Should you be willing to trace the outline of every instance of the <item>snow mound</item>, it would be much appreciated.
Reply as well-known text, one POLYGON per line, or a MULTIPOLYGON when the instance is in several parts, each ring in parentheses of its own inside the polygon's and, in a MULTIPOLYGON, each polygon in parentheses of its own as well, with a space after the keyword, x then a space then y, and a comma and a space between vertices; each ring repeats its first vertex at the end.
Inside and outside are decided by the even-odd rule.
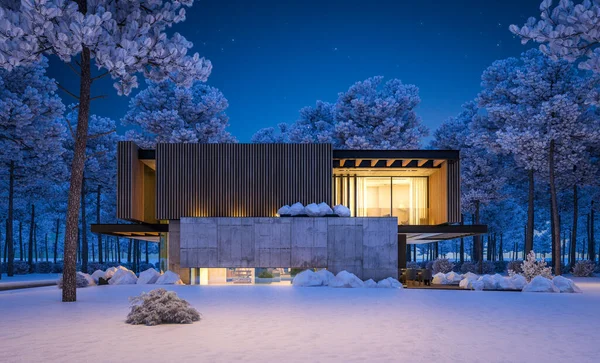
POLYGON ((330 287, 339 288, 358 288, 364 286, 364 282, 355 275, 351 273, 344 270, 338 273, 335 278, 330 281, 329 284, 330 287))
POLYGON ((304 208, 305 213, 309 216, 314 217, 319 217, 320 215, 320 210, 317 204, 313 203, 309 204, 304 208))
POLYGON ((503 277, 497 281, 496 282, 496 288, 499 290, 516 290, 516 288, 514 284, 511 279, 506 277, 503 277))
POLYGON ((392 288, 398 288, 402 289, 403 287, 401 283, 398 280, 391 277, 388 277, 386 280, 390 283, 392 288))
POLYGON ((436 274, 433 277, 432 283, 435 284, 448 284, 448 280, 446 279, 446 275, 443 273, 440 272, 436 274))
POLYGON ((558 288, 553 284, 552 280, 546 278, 540 275, 538 275, 531 280, 522 290, 524 292, 560 292, 559 288, 558 288))
POLYGON ((325 269, 322 269, 314 273, 321 279, 321 281, 322 285, 327 286, 329 285, 329 282, 335 278, 335 275, 331 272, 325 269))
POLYGON ((305 209, 302 203, 297 202, 290 207, 289 212, 292 216, 300 215, 305 213, 305 209))
POLYGON ((124 268, 125 269, 118 269, 111 278, 108 283, 111 285, 117 285, 136 284, 137 280, 137 276, 131 271, 124 268))
POLYGON ((156 280, 155 284, 162 285, 167 285, 171 284, 178 285, 184 285, 179 275, 169 270, 168 270, 156 280))
POLYGON ((378 287, 378 285, 373 279, 369 279, 364 282, 364 287, 367 288, 374 288, 378 287))
POLYGON ((552 281, 554 285, 558 288, 561 293, 581 293, 582 291, 573 281, 562 276, 555 276, 552 281))
POLYGON ((305 287, 322 286, 323 282, 321 275, 318 274, 311 270, 305 270, 295 275, 294 279, 293 277, 292 285, 298 287, 305 287))
POLYGON ((523 275, 519 274, 516 274, 512 276, 511 275, 510 279, 516 290, 522 290, 527 283, 526 279, 523 275))
POLYGON ((462 275, 463 279, 465 278, 473 280, 477 280, 479 277, 480 276, 471 272, 467 272, 467 273, 462 275))
POLYGON ((108 279, 112 278, 114 274, 117 270, 117 268, 115 267, 109 267, 105 272, 104 278, 107 279, 108 279))
POLYGON ((290 214, 290 206, 286 205, 283 205, 277 212, 277 213, 280 217, 282 215, 286 215, 290 214))
POLYGON ((477 280, 482 282, 484 287, 483 288, 487 290, 495 290, 496 288, 496 281, 493 276, 487 274, 482 276, 477 280))
POLYGON ((320 215, 323 216, 330 214, 333 214, 333 210, 331 208, 327 203, 323 202, 321 202, 318 206, 320 211, 320 215))
POLYGON ((99 281, 99 278, 104 278, 105 276, 105 271, 101 270, 97 270, 93 272, 91 276, 95 282, 96 283, 100 282, 99 281))
POLYGON ((377 287, 380 288, 390 288, 392 287, 391 282, 386 279, 382 279, 384 280, 380 280, 377 284, 377 287))
POLYGON ((96 283, 92 277, 92 276, 86 273, 80 272, 76 272, 80 275, 85 278, 88 282, 88 286, 92 286, 96 285, 96 283))
POLYGON ((462 279, 462 275, 453 271, 446 273, 445 276, 445 277, 448 282, 449 283, 453 284, 454 283, 459 283, 462 279))
POLYGON ((160 273, 153 268, 150 268, 140 273, 139 277, 137 281, 137 284, 154 284, 160 276, 160 273))
POLYGON ((333 209, 334 213, 341 217, 350 217, 351 215, 350 209, 345 206, 340 204, 341 205, 336 205, 333 209))
POLYGON ((471 288, 476 291, 482 291, 484 288, 484 282, 480 280, 471 280, 471 288))
POLYGON ((472 282, 478 280, 467 278, 465 278, 461 280, 459 284, 459 287, 463 289, 472 289, 472 282))

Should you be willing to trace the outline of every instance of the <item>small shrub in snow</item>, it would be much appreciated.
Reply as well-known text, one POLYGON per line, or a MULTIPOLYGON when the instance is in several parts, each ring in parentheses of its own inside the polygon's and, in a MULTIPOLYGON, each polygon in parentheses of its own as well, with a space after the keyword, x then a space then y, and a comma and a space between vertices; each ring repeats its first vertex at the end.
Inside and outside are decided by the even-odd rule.
POLYGON ((583 292, 581 290, 573 281, 562 276, 555 276, 552 281, 554 285, 558 288, 561 293, 579 293, 583 292))
MULTIPOLYGON (((86 287, 90 285, 90 280, 84 275, 87 275, 80 272, 76 272, 76 287, 78 288, 82 288, 86 287)), ((63 275, 61 275, 57 281, 57 285, 59 289, 63 289, 63 275)))
POLYGON ((101 270, 97 270, 93 272, 91 276, 97 284, 98 282, 99 284, 99 279, 102 278, 104 278, 105 274, 105 272, 101 270))
POLYGON ((522 269, 522 265, 523 261, 521 260, 519 260, 509 261, 506 268, 509 275, 519 274, 523 272, 522 269), (512 274, 511 272, 512 270, 512 274))
POLYGON ((109 281, 108 281, 110 285, 117 285, 136 284, 137 282, 137 276, 132 271, 122 268, 117 270, 109 281))
POLYGON ((345 206, 340 204, 341 205, 336 205, 333 209, 334 213, 341 217, 350 217, 351 215, 350 209, 345 206))
POLYGON ((494 264, 494 268, 495 266, 494 272, 498 273, 502 273, 506 271, 506 268, 508 264, 506 261, 495 261, 494 264))
POLYGON ((461 272, 462 263, 458 262, 455 262, 454 264, 453 271, 459 273, 461 272))
POLYGON ((318 204, 318 206, 320 211, 320 215, 322 216, 334 214, 332 209, 327 203, 323 202, 322 202, 318 204))
POLYGON ((534 251, 533 250, 528 253, 526 260, 522 264, 523 275, 527 280, 529 282, 533 280, 537 276, 542 276, 548 279, 552 279, 552 275, 550 267, 546 267, 546 261, 542 260, 538 261, 536 260, 534 251))
POLYGON ((126 323, 136 325, 142 324, 150 326, 162 324, 190 324, 201 319, 200 313, 195 309, 185 300, 179 298, 175 292, 166 290, 161 288, 153 290, 136 297, 130 298, 132 307, 130 312, 127 317, 126 323))
POLYGON ((486 274, 494 274, 495 272, 495 265, 493 261, 483 261, 483 273, 486 274))
POLYGON ((63 268, 64 266, 63 261, 58 261, 55 263, 53 263, 52 268, 52 273, 63 273, 63 268))
POLYGON ((296 274, 292 281, 292 285, 298 287, 306 287, 321 286, 323 282, 321 276, 309 269, 296 274))
POLYGON ((448 284, 448 281, 445 274, 440 272, 434 275, 433 276, 432 283, 435 284, 448 284))
MULTIPOLYGON (((473 273, 478 274, 479 272, 480 263, 476 263, 471 261, 466 261, 462 264, 461 269, 462 274, 470 272, 473 273)), ((483 266, 482 270, 483 274, 491 274, 495 273, 495 266, 493 261, 483 261, 483 266)))
POLYGON ((139 277, 137 280, 136 284, 155 284, 159 277, 160 277, 160 273, 153 268, 149 268, 140 273, 139 277))
POLYGON ((452 271, 452 270, 454 266, 448 259, 444 258, 439 258, 434 261, 432 265, 432 270, 434 274, 440 273, 444 273, 445 274, 452 271))
POLYGON ((290 206, 286 205, 283 205, 277 212, 277 213, 279 216, 284 215, 289 215, 290 213, 290 206))
POLYGON ((162 285, 173 284, 178 285, 182 285, 184 284, 179 275, 169 270, 168 270, 158 278, 155 284, 162 285))
POLYGON ((451 271, 445 274, 447 282, 450 284, 454 284, 458 283, 463 279, 462 275, 457 273, 453 271, 451 271))
POLYGON ((51 273, 52 271, 53 263, 48 261, 49 262, 44 261, 43 262, 39 262, 35 264, 35 269, 37 273, 51 273))
POLYGON ((574 265, 573 270, 572 272, 574 276, 581 277, 591 277, 596 267, 596 265, 593 261, 587 260, 582 260, 584 261, 579 261, 574 265))
POLYGON ((313 203, 309 203, 304 209, 305 213, 309 216, 314 217, 319 217, 320 215, 320 210, 317 204, 313 203))
POLYGON ((541 275, 537 275, 533 277, 529 283, 523 287, 522 292, 560 292, 559 288, 557 288, 551 280, 541 275))
POLYGON ((294 216, 306 213, 305 212, 303 204, 298 202, 298 203, 293 204, 290 208, 289 213, 293 216, 294 216))
POLYGON ((516 290, 522 290, 527 283, 527 281, 525 277, 521 274, 514 274, 510 276, 510 279, 512 283, 516 290))
POLYGON ((29 266, 30 266, 27 262, 23 261, 14 261, 13 265, 14 267, 14 274, 21 275, 28 274, 29 272, 29 266))
POLYGON ((410 261, 411 262, 407 262, 407 268, 414 269, 420 269, 421 267, 419 263, 418 262, 410 261))
POLYGON ((321 269, 314 273, 321 279, 322 283, 322 285, 327 286, 329 285, 329 282, 335 278, 335 275, 331 272, 325 269, 321 269))

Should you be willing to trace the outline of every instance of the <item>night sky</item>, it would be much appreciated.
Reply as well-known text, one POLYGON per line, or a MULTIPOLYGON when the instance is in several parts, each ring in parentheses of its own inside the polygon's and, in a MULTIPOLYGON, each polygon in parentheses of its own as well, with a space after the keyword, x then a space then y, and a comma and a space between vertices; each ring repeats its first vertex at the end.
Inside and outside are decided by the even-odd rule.
MULTIPOLYGON (((207 83, 220 89, 229 101, 230 131, 242 142, 248 142, 256 130, 283 122, 294 122, 301 107, 314 105, 316 100, 335 101, 338 92, 346 90, 354 82, 378 75, 418 85, 422 101, 417 111, 431 131, 448 117, 456 114, 464 102, 473 99, 478 91, 482 71, 495 60, 518 55, 527 49, 507 30, 510 23, 523 24, 528 16, 538 16, 540 0, 386 1, 265 0, 261 1, 233 0, 197 1, 187 12, 187 20, 174 28, 194 44, 194 51, 211 60, 213 71, 207 83)), ((106 78, 95 84, 95 94, 108 94, 107 100, 94 101, 92 112, 119 120, 127 110, 128 98, 118 96, 110 79, 106 78)), ((52 61, 50 75, 76 91, 77 82, 65 65, 52 61)), ((66 103, 73 102, 63 94, 66 103)))

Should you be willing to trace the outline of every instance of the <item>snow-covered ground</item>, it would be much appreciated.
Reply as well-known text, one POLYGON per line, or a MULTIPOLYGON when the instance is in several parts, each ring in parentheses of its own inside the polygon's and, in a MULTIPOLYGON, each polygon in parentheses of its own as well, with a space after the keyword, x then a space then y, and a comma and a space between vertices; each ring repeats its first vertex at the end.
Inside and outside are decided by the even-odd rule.
POLYGON ((2 279, 0 279, 0 284, 4 283, 25 282, 36 281, 40 281, 57 280, 61 274, 51 273, 46 274, 38 273, 34 273, 32 274, 16 275, 9 277, 5 274, 2 275, 2 279))
POLYGON ((124 323, 128 310, 128 297, 153 288, 148 285, 99 286, 78 289, 78 303, 60 303, 60 290, 54 287, 0 292, 0 360, 8 362, 69 362, 84 361, 107 362, 145 362, 150 361, 191 362, 273 361, 304 362, 402 361, 423 362, 596 362, 600 353, 596 332, 600 323, 600 278, 576 279, 584 294, 568 294, 402 289, 334 289, 325 287, 299 288, 288 286, 162 286, 175 291, 203 313, 203 320, 191 325, 131 326, 124 323))

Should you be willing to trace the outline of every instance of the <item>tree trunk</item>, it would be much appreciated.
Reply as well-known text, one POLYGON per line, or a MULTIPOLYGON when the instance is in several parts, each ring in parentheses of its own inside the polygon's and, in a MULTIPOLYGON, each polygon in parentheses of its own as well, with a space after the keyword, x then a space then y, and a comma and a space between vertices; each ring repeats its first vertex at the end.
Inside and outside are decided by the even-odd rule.
POLYGON ((534 221, 534 173, 533 169, 528 171, 529 186, 528 195, 528 207, 526 236, 525 240, 524 257, 533 249, 534 221))
POLYGON ((574 266, 576 258, 576 242, 577 238, 578 218, 578 186, 574 184, 573 189, 573 224, 571 233, 571 237, 569 247, 569 264, 571 267, 574 266))
POLYGON ((95 250, 95 246, 92 242, 91 246, 92 252, 92 261, 96 261, 95 252, 96 248, 95 250))
POLYGON ((48 235, 46 232, 45 237, 45 261, 48 262, 49 260, 48 242, 48 235))
POLYGON ((85 192, 85 177, 82 181, 81 198, 81 232, 82 230, 81 239, 81 244, 82 268, 82 272, 87 273, 88 271, 87 267, 88 263, 89 255, 89 247, 87 237, 86 203, 85 192))
POLYGON ((555 141, 553 139, 550 141, 549 164, 549 176, 551 200, 552 237, 554 272, 557 275, 561 275, 560 250, 560 222, 556 188, 555 184, 554 163, 555 141))
POLYGON ((20 254, 20 261, 24 261, 24 256, 25 256, 23 240, 22 229, 22 223, 23 222, 19 221, 19 236, 20 254))
MULTIPOLYGON (((11 161, 9 168, 9 190, 8 207, 8 211, 6 231, 6 240, 8 245, 7 252, 8 256, 7 269, 7 276, 11 277, 14 276, 14 242, 13 234, 14 212, 14 171, 15 167, 14 165, 14 161, 11 161)), ((22 255, 22 246, 21 248, 21 257, 22 255)))
POLYGON ((145 263, 148 264, 149 262, 149 243, 147 240, 145 243, 145 263))
POLYGON ((588 244, 588 248, 589 260, 595 262, 596 258, 595 253, 595 246, 594 225, 594 218, 595 220, 594 211, 594 202, 592 199, 591 203, 590 212, 590 224, 588 244))
POLYGON ((54 246, 53 251, 53 260, 55 264, 57 261, 58 249, 59 231, 60 218, 57 218, 56 223, 56 229, 54 246))
MULTIPOLYGON (((96 215, 97 213, 96 223, 99 224, 101 223, 101 186, 99 185, 97 186, 96 215)), ((103 255, 102 236, 99 232, 97 235, 98 253, 98 261, 101 265, 103 262, 103 255)))
POLYGON ((29 272, 32 273, 34 272, 33 258, 34 236, 35 213, 35 207, 32 203, 31 208, 31 213, 30 230, 29 237, 28 252, 28 256, 29 272))
MULTIPOLYGON (((483 249, 481 237, 482 236, 478 235, 474 237, 474 241, 476 245, 477 259, 479 263, 479 274, 483 274, 483 249)), ((475 224, 478 225, 480 224, 480 203, 477 199, 475 202, 475 224)))
POLYGON ((39 260, 38 255, 39 257, 39 252, 37 236, 37 232, 38 226, 36 222, 34 225, 34 263, 37 263, 39 260))
POLYGON ((128 240, 127 258, 127 262, 130 263, 132 263, 132 241, 130 240, 128 240))
POLYGON ((503 234, 501 231, 500 236, 500 244, 498 254, 498 260, 500 261, 504 261, 504 257, 503 248, 504 250, 503 241, 503 234))
MULTIPOLYGON (((459 250, 460 258, 459 256, 461 265, 464 263, 464 239, 462 236, 460 239, 460 252, 459 250)), ((465 215, 461 214, 461 223, 460 221, 461 226, 464 225, 464 216, 465 215)))
MULTIPOLYGON (((86 156, 86 146, 88 131, 88 122, 90 101, 91 81, 91 71, 90 52, 88 48, 84 46, 81 53, 80 66, 81 73, 79 99, 78 116, 73 158, 72 163, 68 202, 67 209, 64 245, 64 264, 62 298, 62 302, 72 302, 76 301, 76 261, 77 253, 76 249, 78 237, 78 225, 80 201, 82 186, 82 182, 86 156)), ((87 1, 78 0, 79 11, 85 15, 87 12, 87 1)))

